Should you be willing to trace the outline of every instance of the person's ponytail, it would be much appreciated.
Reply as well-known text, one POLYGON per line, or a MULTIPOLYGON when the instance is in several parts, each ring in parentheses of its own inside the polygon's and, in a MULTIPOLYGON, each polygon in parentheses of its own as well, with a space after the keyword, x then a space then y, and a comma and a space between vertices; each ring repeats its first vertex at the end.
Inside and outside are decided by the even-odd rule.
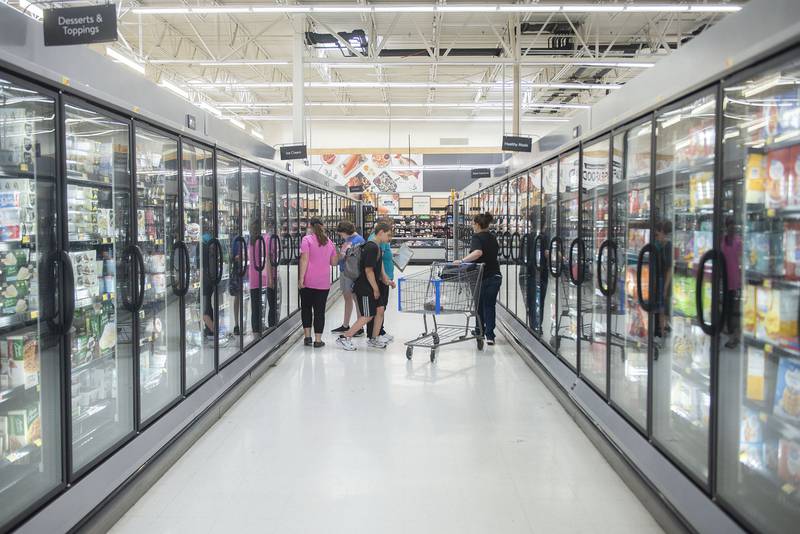
POLYGON ((328 238, 325 232, 323 224, 321 220, 317 218, 312 218, 309 222, 313 232, 317 239, 319 246, 326 246, 328 242, 328 238))
POLYGON ((475 224, 476 224, 482 229, 487 229, 490 225, 493 222, 494 218, 492 214, 488 212, 476 215, 473 220, 475 224))

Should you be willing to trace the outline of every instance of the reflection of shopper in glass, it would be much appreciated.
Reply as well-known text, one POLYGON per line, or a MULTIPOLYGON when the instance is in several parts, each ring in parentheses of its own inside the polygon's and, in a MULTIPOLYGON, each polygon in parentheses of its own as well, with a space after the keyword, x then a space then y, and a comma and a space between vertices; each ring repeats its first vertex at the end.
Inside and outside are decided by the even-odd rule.
POLYGON ((262 261, 261 253, 266 256, 266 247, 262 251, 261 247, 266 245, 266 238, 261 233, 261 228, 260 219, 252 221, 249 229, 250 235, 248 246, 248 255, 250 259, 248 267, 248 282, 250 294, 251 320, 252 331, 258 333, 262 331, 262 293, 268 287, 269 263, 268 258, 264 257, 264 262, 263 269, 259 272, 256 264, 262 261), (260 234, 264 240, 264 245, 259 245, 259 238, 260 234))
POLYGON ((743 246, 741 238, 736 231, 736 226, 733 217, 728 216, 725 220, 725 233, 722 239, 721 249, 725 262, 727 278, 727 290, 724 295, 724 309, 728 311, 725 325, 726 333, 731 336, 725 347, 731 349, 737 347, 739 340, 739 325, 737 320, 739 316, 739 308, 737 304, 741 288, 741 268, 740 261, 743 251, 743 246))
POLYGON ((202 286, 203 312, 204 332, 205 336, 213 338, 214 334, 214 323, 213 298, 214 289, 211 271, 216 269, 211 263, 210 245, 211 233, 205 232, 202 236, 201 255, 202 286))
POLYGON ((234 296, 233 303, 233 314, 235 324, 233 334, 240 335, 239 316, 242 288, 242 279, 241 275, 242 259, 241 239, 234 238, 231 244, 231 262, 229 268, 229 285, 228 290, 230 295, 234 296))
POLYGON ((270 222, 264 234, 267 254, 267 258, 265 270, 267 282, 266 287, 266 293, 268 309, 267 314, 267 326, 271 328, 277 324, 278 316, 278 299, 277 299, 279 284, 279 270, 276 265, 278 261, 279 247, 274 225, 270 222))
POLYGON ((489 345, 493 345, 495 341, 495 331, 496 303, 498 294, 502 281, 498 260, 498 253, 499 247, 496 237, 489 232, 488 228, 494 217, 488 212, 474 217, 473 222, 474 233, 470 245, 471 252, 461 260, 453 263, 472 262, 484 264, 478 309, 484 331, 484 335, 489 345))
POLYGON ((670 331, 669 320, 671 297, 672 265, 673 246, 671 241, 672 227, 672 221, 664 220, 656 223, 655 230, 655 244, 656 283, 655 300, 656 326, 655 337, 667 336, 670 331))
POLYGON ((338 257, 335 247, 330 239, 326 235, 322 221, 315 217, 309 221, 308 234, 303 237, 300 248, 299 272, 298 285, 300 290, 301 314, 304 332, 304 344, 308 346, 312 345, 311 330, 313 322, 314 334, 313 347, 318 348, 324 346, 321 337, 324 330, 325 312, 330 286, 330 268, 337 265, 338 257))

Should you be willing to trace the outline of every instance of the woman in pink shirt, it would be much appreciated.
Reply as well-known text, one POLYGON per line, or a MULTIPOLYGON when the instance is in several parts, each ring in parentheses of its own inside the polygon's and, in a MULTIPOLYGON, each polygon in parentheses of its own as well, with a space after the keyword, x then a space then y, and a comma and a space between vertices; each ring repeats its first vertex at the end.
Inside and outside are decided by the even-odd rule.
POLYGON ((321 337, 324 330, 325 311, 328 294, 330 289, 331 267, 336 266, 339 259, 335 247, 330 239, 326 235, 322 221, 316 217, 309 220, 307 235, 303 237, 300 248, 299 278, 298 283, 300 290, 301 314, 304 332, 304 344, 308 346, 312 345, 311 330, 313 319, 314 335, 313 347, 318 348, 324 346, 321 337))

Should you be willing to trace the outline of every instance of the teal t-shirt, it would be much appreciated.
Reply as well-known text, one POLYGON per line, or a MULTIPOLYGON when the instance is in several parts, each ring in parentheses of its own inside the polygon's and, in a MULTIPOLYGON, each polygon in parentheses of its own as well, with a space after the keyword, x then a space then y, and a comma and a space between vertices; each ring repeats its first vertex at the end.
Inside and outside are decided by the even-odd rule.
MULTIPOLYGON (((392 280, 394 279, 394 263, 393 263, 391 247, 389 243, 384 243, 380 245, 382 252, 382 258, 384 271, 389 279, 392 280)), ((373 232, 369 237, 369 241, 374 241, 375 235, 373 232)))

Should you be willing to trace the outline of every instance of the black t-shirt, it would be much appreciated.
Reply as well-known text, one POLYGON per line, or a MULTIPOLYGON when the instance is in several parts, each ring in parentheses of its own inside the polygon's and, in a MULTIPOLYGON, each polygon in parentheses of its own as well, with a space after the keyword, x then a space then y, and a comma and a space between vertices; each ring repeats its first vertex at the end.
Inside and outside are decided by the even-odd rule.
POLYGON ((360 276, 355 280, 354 289, 357 296, 368 296, 373 294, 372 288, 366 276, 366 267, 373 267, 376 281, 380 284, 382 269, 382 253, 379 245, 373 241, 368 241, 362 246, 361 257, 361 269, 360 276))
POLYGON ((496 238, 487 231, 482 231, 472 236, 470 246, 470 252, 477 250, 482 250, 482 255, 475 263, 484 263, 483 274, 483 278, 495 274, 500 273, 500 269, 498 259, 498 254, 499 246, 496 238))

